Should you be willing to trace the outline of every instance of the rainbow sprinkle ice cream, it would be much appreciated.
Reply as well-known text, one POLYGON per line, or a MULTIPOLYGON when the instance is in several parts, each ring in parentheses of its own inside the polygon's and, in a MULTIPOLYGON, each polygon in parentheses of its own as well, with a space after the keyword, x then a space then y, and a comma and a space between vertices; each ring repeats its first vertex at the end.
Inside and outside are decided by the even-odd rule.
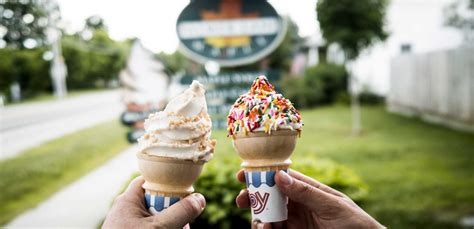
POLYGON ((270 134, 272 132, 280 129, 293 130, 300 132, 303 124, 299 113, 288 99, 284 98, 282 94, 276 92, 274 88, 265 76, 259 76, 254 81, 249 92, 240 96, 233 105, 228 116, 228 132, 229 136, 233 136, 239 133, 244 133, 245 136, 249 132, 263 131, 270 134))
POLYGON ((278 188, 275 184, 274 177, 280 171, 287 172, 291 162, 290 157, 295 148, 297 139, 303 125, 301 117, 290 101, 277 92, 265 76, 259 76, 254 81, 248 93, 240 96, 233 105, 228 116, 228 134, 232 139, 234 148, 242 160, 247 189, 251 205, 253 221, 257 220, 265 223, 285 221, 288 217, 287 206, 288 199, 278 188))

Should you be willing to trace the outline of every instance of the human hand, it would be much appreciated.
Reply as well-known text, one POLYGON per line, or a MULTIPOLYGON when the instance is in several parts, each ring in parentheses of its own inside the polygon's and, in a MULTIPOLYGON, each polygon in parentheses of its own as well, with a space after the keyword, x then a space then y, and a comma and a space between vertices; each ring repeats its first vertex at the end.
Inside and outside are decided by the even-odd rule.
POLYGON ((191 221, 201 214, 206 204, 205 199, 201 194, 195 193, 188 196, 179 201, 165 210, 156 215, 151 215, 145 207, 144 196, 142 185, 144 183, 144 179, 140 176, 133 180, 125 192, 117 197, 103 224, 103 228, 184 228, 182 227, 189 228, 189 222, 191 221))
MULTIPOLYGON (((275 223, 271 223, 252 222, 252 228, 295 228, 299 229, 304 228, 385 228, 344 194, 330 187, 300 173, 294 170, 289 170, 289 175, 283 171, 278 172, 275 177, 275 182, 281 192, 289 197, 288 206, 288 217, 287 221, 275 223)), ((247 190, 242 190, 236 198, 236 203, 239 208, 248 208, 250 204, 247 190)), ((245 176, 242 169, 237 174, 237 179, 241 182, 245 183, 245 176)))

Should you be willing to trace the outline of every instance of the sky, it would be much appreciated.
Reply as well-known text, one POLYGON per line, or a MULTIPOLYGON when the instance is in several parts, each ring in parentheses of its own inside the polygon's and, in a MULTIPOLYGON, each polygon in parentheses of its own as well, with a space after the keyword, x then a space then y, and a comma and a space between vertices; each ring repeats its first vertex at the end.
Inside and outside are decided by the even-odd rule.
MULTIPOLYGON (((386 25, 390 35, 386 42, 378 44, 372 48, 364 51, 356 63, 353 73, 358 80, 380 94, 385 94, 389 91, 390 71, 390 62, 392 58, 400 54, 400 44, 411 44, 413 54, 453 48, 460 44, 461 38, 458 32, 451 28, 446 28, 443 24, 443 7, 453 0, 391 0, 387 12, 386 25)), ((147 48, 154 52, 165 52, 170 53, 176 50, 178 46, 178 41, 175 28, 177 18, 182 9, 188 4, 190 0, 144 0, 124 1, 102 0, 83 0, 79 1, 63 0, 57 0, 61 8, 62 16, 70 30, 74 32, 82 29, 85 19, 92 15, 98 15, 105 19, 111 36, 115 39, 123 39, 131 37, 138 37, 147 48)), ((295 21, 299 28, 299 35, 304 36, 319 35, 319 28, 316 18, 315 6, 317 0, 268 0, 280 14, 289 16, 295 21)))
MULTIPOLYGON (((70 32, 77 31, 83 28, 85 19, 92 15, 98 15, 104 18, 106 25, 108 26, 110 35, 115 39, 123 39, 131 37, 136 37, 140 38, 145 46, 152 51, 157 52, 163 51, 169 53, 175 51, 178 46, 178 41, 175 28, 177 18, 182 10, 189 2, 189 0, 144 0, 124 1, 102 0, 83 0, 79 1, 63 0, 58 0, 63 19, 70 32)), ((280 14, 288 15, 296 22, 300 29, 300 36, 308 36, 317 33, 318 29, 315 10, 316 0, 299 0, 297 5, 295 1, 281 0, 270 0, 270 2, 280 14)))

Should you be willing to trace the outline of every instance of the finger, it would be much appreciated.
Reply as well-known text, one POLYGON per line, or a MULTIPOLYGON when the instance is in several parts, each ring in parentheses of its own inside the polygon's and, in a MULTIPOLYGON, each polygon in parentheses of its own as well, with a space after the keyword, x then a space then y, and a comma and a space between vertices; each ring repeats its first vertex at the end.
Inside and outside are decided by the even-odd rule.
POLYGON ((195 193, 190 195, 179 201, 165 210, 154 216, 151 216, 156 224, 165 228, 181 228, 183 227, 194 219, 201 214, 206 204, 204 196, 198 193, 195 193))
POLYGON ((246 190, 241 190, 239 194, 236 198, 236 203, 239 208, 246 208, 250 207, 250 203, 248 195, 248 191, 246 190))
POLYGON ((187 224, 182 228, 185 229, 190 229, 190 225, 188 224, 187 224))
POLYGON ((277 173, 275 181, 277 185, 281 192, 288 196, 288 198, 307 207, 312 211, 316 213, 320 212, 322 210, 327 209, 327 206, 338 206, 338 198, 311 185, 307 183, 294 178, 290 176, 283 171, 277 173))
POLYGON ((268 223, 264 223, 257 221, 253 221, 252 225, 252 229, 272 229, 272 225, 268 223))
POLYGON ((271 225, 273 229, 281 229, 286 228, 285 226, 285 222, 274 222, 276 223, 272 223, 271 225))
POLYGON ((134 179, 131 182, 124 193, 122 195, 123 198, 129 200, 133 202, 139 202, 143 201, 144 192, 142 186, 145 181, 142 176, 139 176, 134 179))
POLYGON ((334 189, 318 181, 299 172, 295 170, 291 169, 290 171, 289 169, 289 175, 299 180, 307 183, 319 189, 337 196, 344 197, 345 195, 337 190, 334 189))
POLYGON ((242 168, 240 171, 239 169, 239 173, 238 171, 236 175, 237 180, 243 183, 244 183, 246 182, 244 170, 242 168))

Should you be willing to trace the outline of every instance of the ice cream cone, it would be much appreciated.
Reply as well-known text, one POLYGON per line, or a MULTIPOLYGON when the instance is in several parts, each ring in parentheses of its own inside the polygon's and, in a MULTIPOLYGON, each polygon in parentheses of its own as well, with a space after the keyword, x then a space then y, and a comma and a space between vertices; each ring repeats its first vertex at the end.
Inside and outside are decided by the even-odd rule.
POLYGON ((275 183, 275 175, 281 171, 287 171, 291 162, 290 157, 295 147, 297 137, 301 131, 302 123, 301 116, 290 101, 277 92, 265 76, 259 76, 254 81, 249 91, 238 98, 232 106, 228 116, 228 134, 232 137, 235 150, 243 160, 242 166, 244 169, 246 181, 252 212, 252 219, 267 223, 287 220, 287 197, 281 193, 275 183))
POLYGON ((194 191, 193 184, 200 174, 205 161, 196 161, 171 158, 148 155, 142 152, 137 153, 139 169, 146 182, 142 186, 145 190, 145 200, 147 209, 154 215, 170 206, 194 191))
POLYGON ((139 169, 145 180, 143 187, 146 191, 156 193, 165 194, 169 196, 185 196, 193 192, 194 190, 192 185, 200 174, 205 161, 197 161, 187 160, 149 155, 142 152, 137 153, 139 169))
POLYGON ((249 197, 251 204, 253 220, 258 220, 262 222, 277 222, 287 220, 287 197, 282 194, 275 185, 274 176, 279 170, 287 171, 291 162, 290 157, 295 147, 298 132, 289 130, 277 130, 269 134, 264 132, 253 132, 246 135, 242 134, 238 134, 233 137, 233 144, 235 149, 243 160, 241 165, 244 169, 249 197))
POLYGON ((138 141, 140 150, 137 154, 139 169, 146 182, 142 186, 145 190, 145 201, 147 209, 153 214, 160 212, 194 191, 193 184, 200 174, 204 163, 211 159, 215 145, 215 140, 210 139, 211 128, 212 124, 207 111, 203 85, 194 80, 188 89, 170 101, 164 110, 150 115, 144 124, 145 133, 138 141))
POLYGON ((253 132, 246 135, 242 133, 233 136, 233 144, 240 157, 243 159, 242 167, 250 170, 259 171, 271 168, 287 168, 291 163, 290 157, 295 147, 298 133, 296 131, 288 130, 277 130, 270 134, 263 132, 253 132))

